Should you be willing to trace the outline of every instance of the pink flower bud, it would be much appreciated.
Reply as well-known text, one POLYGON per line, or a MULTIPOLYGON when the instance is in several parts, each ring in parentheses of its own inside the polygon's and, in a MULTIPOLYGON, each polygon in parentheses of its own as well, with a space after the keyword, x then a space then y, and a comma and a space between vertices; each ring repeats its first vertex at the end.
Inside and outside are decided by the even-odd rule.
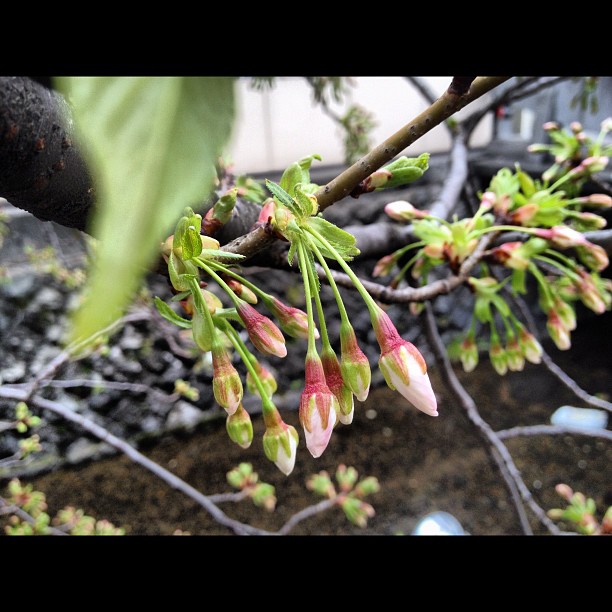
POLYGON ((460 357, 464 371, 469 372, 473 371, 478 363, 479 357, 478 350, 473 333, 469 333, 460 344, 460 357))
POLYGON ((528 226, 537 214, 539 211, 539 205, 532 202, 524 205, 512 211, 509 215, 511 222, 517 225, 528 226))
POLYGON ((300 398, 299 417, 300 423, 304 429, 306 445, 313 457, 317 458, 323 453, 329 442, 340 408, 336 398, 327 385, 320 357, 316 354, 307 354, 305 366, 305 386, 300 398))
POLYGON ((236 295, 250 304, 255 304, 258 302, 258 298, 253 291, 236 280, 231 278, 229 279, 225 279, 225 281, 230 288, 234 293, 236 295))
POLYGON ((491 210, 494 206, 497 200, 497 197, 495 193, 490 191, 486 191, 488 192, 484 192, 481 198, 480 207, 486 211, 491 210))
POLYGON ((415 219, 421 219, 428 216, 429 212, 425 210, 416 209, 411 203, 403 200, 399 200, 387 204, 384 208, 385 213, 391 218, 398 221, 409 221, 415 219))
POLYGON ((346 384, 342 376, 340 364, 335 353, 329 344, 322 349, 321 360, 326 382, 330 390, 334 395, 338 401, 339 409, 337 416, 343 424, 351 424, 354 412, 354 396, 350 389, 346 384))
POLYGON ((544 123, 542 127, 546 131, 554 131, 559 129, 559 124, 553 121, 549 121, 544 123))
POLYGON ((489 355, 490 361, 497 373, 502 376, 506 374, 508 370, 508 356, 497 337, 493 337, 491 340, 489 350, 489 355))
POLYGON ((599 290, 590 274, 583 271, 579 271, 580 279, 578 282, 578 295, 585 306, 597 314, 603 314, 606 310, 606 305, 599 290))
POLYGON ((216 401, 222 407, 231 415, 237 410, 243 396, 243 389, 241 380, 237 371, 231 362, 230 356, 226 349, 221 345, 217 343, 212 346, 213 376, 213 393, 216 401))
MULTIPOLYGON (((286 305, 281 300, 271 295, 268 299, 265 300, 266 306, 277 319, 283 331, 288 335, 295 338, 308 339, 308 317, 305 312, 297 308, 286 305)), ((315 326, 314 333, 316 340, 320 337, 318 329, 315 326)))
POLYGON ((263 204, 257 220, 257 222, 265 224, 270 220, 274 221, 275 217, 276 207, 276 201, 272 198, 268 198, 263 204))
POLYGON ((519 341, 524 357, 531 363, 538 364, 541 362, 541 358, 543 351, 541 345, 533 335, 526 328, 522 327, 519 330, 519 341))
POLYGON ((258 350, 264 354, 285 357, 287 353, 285 343, 285 339, 282 333, 272 320, 258 312, 255 308, 246 302, 241 300, 237 308, 237 312, 244 324, 250 339, 253 344, 258 350))
POLYGON ((577 253, 580 260, 592 270, 601 271, 608 267, 609 263, 609 259, 606 250, 601 245, 597 245, 586 241, 585 245, 577 247, 577 253))
POLYGON ((277 412, 276 415, 276 423, 272 426, 268 426, 268 422, 266 422, 266 430, 263 437, 263 442, 264 452, 267 458, 271 461, 287 476, 293 471, 295 464, 297 447, 299 439, 298 434, 294 427, 283 422, 277 412))
POLYGON ((492 249, 490 253, 492 258, 497 262, 508 268, 520 270, 525 270, 529 266, 530 258, 526 255, 523 242, 517 241, 515 242, 508 242, 503 244, 498 247, 492 249))
POLYGON ((391 274, 392 270, 396 263, 396 258, 395 254, 389 254, 379 259, 375 265, 372 276, 376 278, 376 277, 385 276, 391 274))
POLYGON ((588 244, 587 240, 583 234, 565 225, 559 225, 548 229, 538 228, 534 232, 537 236, 548 240, 558 247, 563 249, 588 244))
POLYGON ((598 193, 600 194, 592 194, 588 196, 583 196, 576 199, 579 203, 593 207, 604 208, 608 208, 612 207, 612 197, 608 196, 609 195, 598 193))
POLYGON ((342 321, 340 328, 341 356, 340 365, 343 379, 345 383, 358 400, 362 403, 367 398, 371 381, 371 372, 369 360, 360 348, 353 327, 346 321, 342 321))
POLYGON ((377 306, 378 314, 372 321, 381 352, 379 359, 379 367, 388 385, 392 390, 396 390, 418 409, 431 416, 438 416, 437 407, 437 401, 428 376, 426 363, 422 355, 414 345, 402 338, 388 316, 381 308, 377 306))
POLYGON ((231 440, 244 449, 249 448, 253 439, 253 428, 249 413, 244 408, 242 404, 240 404, 235 412, 227 416, 226 423, 226 429, 231 440))
POLYGON ((522 371, 524 368, 524 363, 525 359, 518 339, 516 336, 512 336, 508 341, 506 349, 508 369, 511 371, 522 371))
POLYGON ((568 350, 571 346, 570 336, 568 331, 555 311, 552 309, 548 312, 547 327, 548 333, 559 350, 568 350))
MULTIPOLYGON (((267 397, 271 398, 277 389, 277 383, 272 373, 266 368, 251 354, 250 359, 257 375, 265 390, 267 397)), ((247 388, 250 393, 260 395, 259 390, 250 371, 247 370, 246 379, 247 388)))

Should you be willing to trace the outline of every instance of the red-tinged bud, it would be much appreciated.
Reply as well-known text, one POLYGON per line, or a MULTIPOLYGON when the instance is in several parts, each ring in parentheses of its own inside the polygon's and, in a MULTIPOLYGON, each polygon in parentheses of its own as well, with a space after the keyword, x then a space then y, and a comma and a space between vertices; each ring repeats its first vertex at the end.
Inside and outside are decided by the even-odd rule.
POLYGON ((508 369, 511 371, 522 371, 524 368, 524 364, 525 360, 521 346, 517 337, 514 335, 509 338, 506 349, 508 369))
POLYGON ((335 396, 328 387, 320 357, 316 354, 307 353, 305 367, 305 386, 300 398, 299 417, 300 423, 304 429, 306 445, 312 456, 316 458, 321 456, 328 444, 340 410, 338 402, 335 396))
POLYGON ((460 357, 464 371, 469 372, 473 371, 478 363, 479 355, 473 332, 469 332, 467 336, 462 340, 460 347, 460 357))
POLYGON ((567 350, 571 347, 570 334, 555 311, 551 309, 548 314, 547 327, 548 333, 559 350, 567 350))
POLYGON ((437 407, 437 401, 428 376, 426 362, 421 354, 415 346, 402 338, 388 316, 378 305, 378 315, 372 318, 372 323, 381 351, 379 359, 379 367, 388 385, 392 390, 396 390, 418 409, 431 416, 438 416, 437 407))
POLYGON ((497 196, 494 192, 488 191, 484 192, 481 198, 480 207, 482 209, 485 211, 491 210, 494 206, 497 200, 497 196))
POLYGON ((569 331, 576 329, 576 317, 574 308, 568 303, 556 296, 553 301, 553 309, 556 313, 564 327, 569 331))
POLYGON ((237 312, 244 324, 250 339, 253 344, 261 353, 281 357, 285 357, 287 353, 285 343, 285 339, 282 333, 272 320, 258 312, 253 306, 242 300, 240 300, 236 308, 237 312))
POLYGON ((421 219, 427 217, 430 213, 426 210, 420 210, 407 201, 399 200, 387 204, 384 208, 384 212, 392 219, 399 221, 410 221, 414 219, 421 219))
POLYGON ((348 496, 342 501, 341 506, 345 514, 349 521, 359 527, 363 528, 367 526, 367 519, 372 517, 376 514, 374 508, 369 504, 357 498, 348 496))
POLYGON ((428 257, 432 259, 443 259, 445 255, 447 244, 441 241, 439 242, 435 242, 429 243, 423 247, 422 252, 428 257))
POLYGON ((270 426, 266 419, 266 430, 263 437, 263 442, 264 452, 267 458, 271 461, 287 476, 293 471, 295 464, 296 454, 299 438, 296 430, 293 426, 285 424, 277 413, 276 423, 270 426))
POLYGON ((519 207, 509 213, 509 217, 512 223, 518 225, 528 226, 530 222, 534 219, 539 210, 539 205, 532 202, 519 207))
POLYGON ((230 353, 219 343, 215 343, 212 348, 213 374, 213 392, 215 399, 219 405, 225 409, 230 415, 236 412, 242 400, 243 394, 243 387, 239 374, 231 362, 230 353))
POLYGON ((242 404, 240 404, 234 413, 227 416, 226 423, 226 429, 231 440, 244 449, 250 448, 253 438, 253 427, 249 413, 245 410, 242 404))
POLYGON ((583 127, 581 123, 577 121, 572 121, 574 122, 571 122, 569 127, 574 134, 577 134, 582 131, 583 127))
POLYGON ((583 231, 593 231, 604 228, 607 224, 607 220, 600 215, 589 212, 577 212, 572 215, 579 224, 580 229, 583 231))
POLYGON ((525 252, 524 244, 519 241, 514 242, 507 242, 491 250, 490 253, 491 257, 497 262, 511 269, 524 270, 529 266, 530 260, 528 253, 525 252))
POLYGON ((556 246, 563 249, 589 244, 587 240, 583 234, 565 225, 561 225, 550 228, 536 228, 534 232, 536 236, 543 238, 551 242, 556 246))
POLYGON ((534 336, 525 327, 520 327, 518 334, 519 342, 525 359, 531 363, 538 364, 541 362, 541 358, 543 351, 540 344, 534 336))
POLYGON ((369 360, 360 348, 355 333, 354 329, 348 321, 342 321, 340 328, 341 353, 340 364, 342 376, 345 383, 358 400, 362 403, 367 398, 371 381, 371 372, 369 360))
POLYGON ((543 129, 548 132, 553 131, 559 130, 561 128, 560 127, 558 123, 553 121, 548 121, 543 124, 543 129))
POLYGON ((574 493, 571 487, 564 483, 560 483, 555 486, 556 493, 568 502, 571 502, 574 493))
POLYGON ((363 185, 364 193, 367 193, 373 191, 378 188, 384 187, 387 183, 393 176, 393 175, 389 170, 379 169, 370 175, 363 181, 363 185))
POLYGON ((600 125, 600 130, 604 133, 608 133, 606 132, 612 131, 612 117, 607 117, 602 121, 600 125))
POLYGON ((322 348, 321 356, 321 360, 327 385, 338 401, 339 409, 337 416, 342 424, 349 424, 353 421, 354 407, 354 396, 350 389, 346 384, 342 376, 340 364, 336 354, 329 344, 322 348))
POLYGON ((226 283, 234 293, 236 295, 250 304, 255 304, 258 302, 258 298, 253 291, 238 281, 230 278, 231 279, 225 279, 226 283))
MULTIPOLYGON (((266 395, 270 399, 277 389, 277 382, 272 373, 257 360, 253 354, 249 358, 261 383, 265 389, 266 395)), ((258 386, 255 383, 254 379, 249 370, 247 370, 246 379, 247 390, 254 395, 260 395, 258 386)))
POLYGON ((263 204, 257 220, 258 223, 266 224, 271 218, 273 222, 275 218, 276 208, 276 201, 272 198, 268 198, 263 204))
MULTIPOLYGON (((306 339, 308 338, 308 317, 305 312, 297 308, 286 305, 280 300, 273 296, 269 296, 265 301, 266 306, 279 322, 282 329, 286 334, 292 337, 306 339)), ((317 340, 320 337, 318 329, 314 327, 314 335, 317 340)))
POLYGON ((493 337, 490 342, 489 355, 490 361, 497 373, 502 376, 506 374, 508 370, 508 356, 501 344, 498 337, 493 337))
POLYGON ((599 208, 612 208, 612 197, 605 194, 590 194, 592 195, 576 198, 576 201, 581 204, 599 208))
POLYGON ((585 306, 597 314, 603 314, 606 310, 606 305, 594 280, 591 275, 583 271, 579 271, 580 280, 578 282, 578 295, 585 306))
POLYGON ((579 165, 571 170, 568 175, 575 177, 581 176, 585 174, 593 174, 602 171, 607 166, 609 158, 605 156, 593 156, 584 159, 579 165))
POLYGON ((587 241, 585 245, 576 247, 577 254, 580 261, 586 265, 591 270, 601 271, 608 267, 609 263, 609 259, 606 251, 602 246, 591 243, 587 241))
POLYGON ((373 270, 372 275, 374 278, 391 274, 397 260, 397 256, 394 254, 391 254, 384 256, 377 261, 373 270))

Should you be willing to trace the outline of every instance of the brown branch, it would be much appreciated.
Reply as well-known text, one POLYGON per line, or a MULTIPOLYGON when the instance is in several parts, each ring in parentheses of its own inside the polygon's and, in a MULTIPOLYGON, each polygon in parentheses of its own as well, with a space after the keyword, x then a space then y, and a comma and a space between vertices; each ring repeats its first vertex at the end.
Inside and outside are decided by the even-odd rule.
POLYGON ((559 529, 547 516, 541 507, 537 505, 521 477, 519 472, 508 450, 497 435, 480 415, 474 401, 456 377, 437 327, 431 304, 425 303, 425 326, 429 343, 441 370, 441 374, 448 388, 475 427, 485 443, 485 448, 490 453, 498 468, 508 488, 518 514, 521 525, 524 533, 529 535, 533 534, 523 506, 520 497, 528 504, 533 512, 552 534, 560 534, 559 529))
POLYGON ((459 96, 448 90, 427 109, 413 120, 327 184, 319 189, 315 194, 321 211, 350 194, 353 189, 373 172, 390 161, 422 136, 464 107, 506 81, 509 77, 480 77, 475 80, 467 94, 459 96))

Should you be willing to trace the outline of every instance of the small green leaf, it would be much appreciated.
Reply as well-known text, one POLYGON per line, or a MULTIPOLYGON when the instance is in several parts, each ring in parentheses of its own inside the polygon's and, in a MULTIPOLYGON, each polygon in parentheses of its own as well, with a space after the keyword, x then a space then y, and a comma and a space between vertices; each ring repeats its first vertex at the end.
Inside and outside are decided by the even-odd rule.
MULTIPOLYGON (((338 253, 344 259, 349 261, 360 253, 359 249, 356 246, 356 238, 351 234, 333 224, 322 217, 321 216, 308 218, 308 226, 313 230, 315 235, 320 234, 338 253)), ((324 256, 335 259, 335 255, 328 250, 323 243, 319 243, 319 247, 324 256)))
POLYGON ((279 185, 267 179, 266 180, 266 186, 268 189, 277 200, 280 203, 290 210, 293 215, 300 217, 301 215, 300 208, 291 196, 279 185))
POLYGON ((193 225, 189 225, 183 235, 183 238, 181 242, 182 250, 182 258, 185 260, 189 260, 200 255, 202 251, 202 244, 199 233, 193 225))
POLYGON ((191 321, 180 316, 163 300, 156 296, 154 300, 155 305, 160 315, 173 324, 186 329, 191 329, 192 325, 191 321))
POLYGON ((74 106, 75 123, 96 187, 96 215, 90 227, 91 233, 100 240, 96 263, 90 274, 83 304, 76 313, 72 330, 72 339, 89 337, 123 314, 144 276, 158 255, 160 242, 171 233, 177 218, 185 206, 202 202, 212 190, 216 162, 229 137, 234 118, 234 77, 60 77, 55 83, 74 106))

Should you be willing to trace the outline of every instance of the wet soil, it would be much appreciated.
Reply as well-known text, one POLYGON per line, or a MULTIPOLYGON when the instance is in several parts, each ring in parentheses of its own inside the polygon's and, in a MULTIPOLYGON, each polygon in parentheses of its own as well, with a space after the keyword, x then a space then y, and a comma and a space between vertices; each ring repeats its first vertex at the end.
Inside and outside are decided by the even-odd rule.
MULTIPOLYGON (((260 440, 263 433, 261 417, 254 417, 255 441, 246 451, 228 441, 224 419, 199 426, 195 432, 171 435, 140 449, 149 457, 207 495, 231 491, 224 475, 240 462, 250 462, 262 480, 275 486, 277 503, 274 513, 256 507, 249 501, 220 504, 230 517, 270 531, 277 531, 294 513, 320 500, 304 486, 309 475, 325 470, 332 474, 340 463, 355 467, 360 476, 375 476, 382 489, 368 498, 376 512, 364 529, 351 525, 337 507, 301 522, 289 534, 294 535, 410 535, 420 517, 437 509, 452 513, 470 535, 520 535, 524 533, 508 490, 490 456, 487 446, 460 408, 446 392, 435 366, 429 367, 433 386, 439 393, 439 418, 432 418, 415 410, 403 398, 385 387, 373 389, 365 403, 357 404, 353 424, 337 427, 323 456, 314 460, 301 442, 294 472, 287 478, 263 456, 260 440)), ((72 503, 86 512, 124 527, 130 535, 170 535, 179 530, 195 535, 233 535, 232 530, 218 524, 201 507, 122 455, 36 477, 33 484, 46 494, 51 511, 72 503)), ((612 442, 588 435, 564 434, 514 437, 506 441, 508 450, 535 502, 545 511, 561 505, 553 487, 561 481, 595 499, 600 513, 612 503, 612 442)), ((458 374, 465 387, 477 403, 480 415, 496 430, 549 422, 551 414, 561 405, 585 406, 543 366, 528 364, 523 372, 499 377, 484 359, 473 374, 458 374)), ((612 396, 611 349, 602 328, 609 328, 610 314, 583 324, 574 332, 572 350, 564 353, 546 345, 552 357, 589 392, 612 396)), ((535 536, 549 533, 528 508, 527 513, 535 536)), ((282 416, 300 431, 296 412, 288 412, 282 416)))

